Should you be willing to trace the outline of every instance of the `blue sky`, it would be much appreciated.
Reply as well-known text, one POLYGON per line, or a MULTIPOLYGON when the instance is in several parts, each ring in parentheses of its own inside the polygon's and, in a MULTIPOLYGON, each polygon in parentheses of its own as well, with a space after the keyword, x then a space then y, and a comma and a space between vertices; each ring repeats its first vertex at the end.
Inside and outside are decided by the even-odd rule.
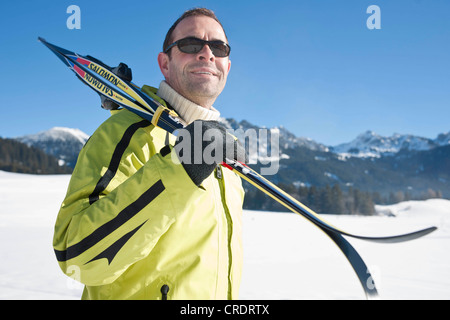
POLYGON ((326 1, 322 0, 274 1, 132 1, 27 1, 19 0, 1 4, 0 34, 2 70, 0 79, 1 97, 0 137, 12 137, 39 132, 57 126, 78 128, 91 135, 110 113, 100 108, 99 96, 79 81, 50 51, 37 41, 38 35, 52 43, 83 55, 89 54, 112 66, 124 61, 133 69, 134 83, 158 86, 162 78, 156 59, 168 28, 188 8, 203 6, 214 10, 225 27, 231 46, 231 70, 226 88, 215 104, 224 117, 246 120, 258 125, 270 127, 282 125, 299 136, 309 137, 328 146, 348 142, 364 131, 371 130, 386 136, 396 133, 409 133, 430 138, 450 130, 450 5, 448 0, 372 0, 326 1), (66 27, 67 7, 74 4, 81 8, 81 30, 71 30, 66 27), (371 15, 365 12, 370 5, 378 5, 381 10, 381 30, 369 30, 365 22, 371 15))

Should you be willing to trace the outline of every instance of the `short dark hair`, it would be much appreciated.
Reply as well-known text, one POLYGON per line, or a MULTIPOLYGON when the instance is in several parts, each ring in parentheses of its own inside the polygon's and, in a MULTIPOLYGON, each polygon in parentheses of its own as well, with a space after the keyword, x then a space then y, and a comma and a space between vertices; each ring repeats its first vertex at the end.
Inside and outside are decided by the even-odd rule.
MULTIPOLYGON (((213 11, 209 9, 203 8, 195 8, 186 11, 178 18, 168 31, 165 38, 163 45, 163 52, 165 52, 167 48, 172 42, 172 34, 177 25, 184 19, 188 17, 195 16, 206 16, 212 18, 219 23, 219 24, 224 32, 226 40, 228 41, 225 31, 222 24, 221 23, 213 11)), ((170 56, 170 51, 168 53, 170 56)))

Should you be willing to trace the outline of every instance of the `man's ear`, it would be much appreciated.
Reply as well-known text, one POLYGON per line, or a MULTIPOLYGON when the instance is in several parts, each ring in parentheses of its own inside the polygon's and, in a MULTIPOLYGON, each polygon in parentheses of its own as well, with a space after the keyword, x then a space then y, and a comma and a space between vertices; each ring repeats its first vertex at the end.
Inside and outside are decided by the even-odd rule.
POLYGON ((157 61, 158 59, 158 64, 163 75, 167 78, 168 74, 169 62, 169 58, 168 54, 161 52, 158 54, 157 61))

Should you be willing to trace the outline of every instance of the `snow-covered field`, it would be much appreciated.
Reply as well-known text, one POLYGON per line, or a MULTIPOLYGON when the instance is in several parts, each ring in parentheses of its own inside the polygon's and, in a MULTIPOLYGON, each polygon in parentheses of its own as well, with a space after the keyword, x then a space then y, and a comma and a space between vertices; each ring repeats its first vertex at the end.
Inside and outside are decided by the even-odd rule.
MULTIPOLYGON (((240 299, 366 299, 354 272, 342 253, 321 231, 304 219, 294 214, 245 211, 244 216, 244 267, 240 299)), ((52 244, 53 225, 61 202, 66 192, 69 176, 38 176, 0 172, 0 299, 80 299, 82 288, 61 273, 53 253, 52 244)), ((421 239, 399 244, 377 244, 349 238, 371 270, 382 299, 450 299, 450 200, 433 199, 426 201, 410 201, 387 207, 377 207, 378 211, 396 215, 396 217, 381 216, 367 217, 326 215, 326 219, 333 224, 354 233, 370 235, 388 235, 406 232, 434 225, 438 227, 437 231, 421 239)))

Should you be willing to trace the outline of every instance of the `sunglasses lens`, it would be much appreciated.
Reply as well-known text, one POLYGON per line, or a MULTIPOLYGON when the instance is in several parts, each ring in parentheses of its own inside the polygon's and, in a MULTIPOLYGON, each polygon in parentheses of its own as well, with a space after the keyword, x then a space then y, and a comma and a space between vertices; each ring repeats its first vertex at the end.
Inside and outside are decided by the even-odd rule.
POLYGON ((180 51, 186 53, 193 54, 197 53, 201 51, 204 45, 204 43, 198 39, 192 38, 185 38, 187 39, 182 39, 178 41, 178 47, 180 51))
POLYGON ((194 54, 200 52, 203 48, 205 44, 208 44, 214 56, 219 57, 224 57, 228 56, 230 51, 230 47, 225 43, 221 41, 213 41, 207 42, 203 40, 195 38, 186 38, 178 41, 177 45, 180 51, 185 53, 194 54))
POLYGON ((211 41, 209 45, 211 49, 211 50, 216 57, 224 57, 228 56, 230 51, 230 47, 225 43, 220 41, 211 41))

